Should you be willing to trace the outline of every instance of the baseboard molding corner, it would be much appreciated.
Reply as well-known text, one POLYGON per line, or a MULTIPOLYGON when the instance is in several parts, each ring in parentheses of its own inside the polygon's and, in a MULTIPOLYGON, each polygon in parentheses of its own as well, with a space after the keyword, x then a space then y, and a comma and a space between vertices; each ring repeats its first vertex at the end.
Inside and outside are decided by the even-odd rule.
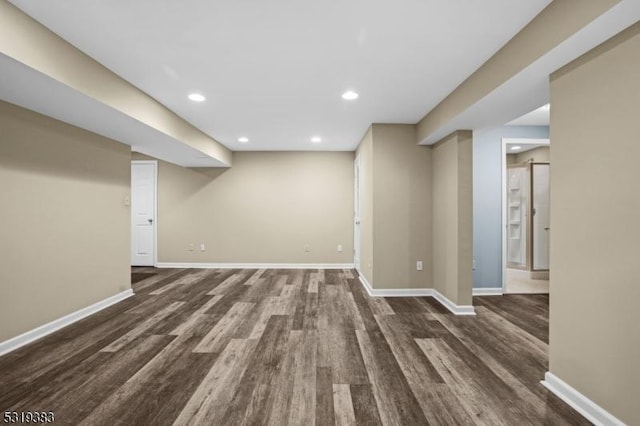
POLYGON ((498 295, 502 296, 504 294, 503 289, 502 287, 492 287, 490 288, 473 288, 472 291, 472 295, 475 296, 489 296, 498 295))
POLYGON ((588 420, 598 426, 623 426, 626 424, 621 421, 561 379, 549 371, 545 373, 545 378, 541 383, 550 391, 574 409, 588 420))
POLYGON ((358 278, 361 283, 367 292, 371 297, 375 297, 372 292, 373 292, 371 285, 360 271, 361 270, 357 270, 358 274, 358 278))
POLYGON ((434 291, 433 297, 441 304, 445 307, 451 312, 456 315, 463 316, 472 316, 476 315, 474 307, 471 305, 458 305, 456 304, 434 288, 433 293, 434 291))
POLYGON ((55 332, 84 318, 102 310, 134 295, 133 290, 129 289, 107 298, 57 319, 0 343, 0 356, 4 355, 55 332))
POLYGON ((182 268, 205 269, 354 269, 354 263, 310 263, 306 264, 298 263, 196 263, 174 262, 158 262, 156 265, 157 268, 182 268))
POLYGON ((369 295, 372 297, 433 297, 443 306, 456 315, 475 315, 474 307, 470 305, 457 305, 436 290, 431 288, 423 289, 373 289, 371 285, 358 269, 359 279, 369 295))

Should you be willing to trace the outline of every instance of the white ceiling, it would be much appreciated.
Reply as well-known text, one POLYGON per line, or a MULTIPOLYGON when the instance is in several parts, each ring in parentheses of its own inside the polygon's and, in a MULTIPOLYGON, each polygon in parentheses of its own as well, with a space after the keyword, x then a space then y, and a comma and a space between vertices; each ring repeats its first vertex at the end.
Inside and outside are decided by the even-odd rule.
POLYGON ((550 144, 547 143, 543 144, 519 144, 513 143, 515 144, 506 144, 507 154, 511 154, 516 155, 525 152, 530 151, 537 148, 546 146, 550 148, 550 144), (514 150, 513 148, 516 147, 520 147, 520 149, 514 150))
POLYGON ((0 99, 25 108, 132 146, 133 150, 186 167, 224 167, 223 163, 155 129, 140 122, 129 116, 67 86, 3 54, 0 54, 0 99))
POLYGON ((550 120, 550 105, 546 104, 541 107, 536 109, 513 120, 506 125, 513 126, 549 126, 550 120))
POLYGON ((442 125, 419 143, 429 146, 454 131, 460 129, 480 130, 503 125, 549 102, 549 77, 552 73, 640 20, 640 0, 620 0, 617 4, 545 54, 464 111, 442 125))
POLYGON ((233 150, 353 150, 371 122, 415 123, 474 71, 548 4, 550 0, 513 1, 509 0, 403 0, 392 2, 383 0, 327 1, 295 0, 250 1, 246 0, 194 0, 187 2, 163 0, 110 1, 60 0, 52 1, 10 0, 14 4, 86 53, 149 94, 203 131, 233 150), (345 102, 339 95, 350 88, 361 94, 357 101, 345 102), (204 103, 193 103, 186 98, 190 92, 200 92, 208 98, 204 103), (309 140, 314 134, 323 137, 322 144, 311 144, 309 140), (248 144, 236 142, 239 136, 250 137, 248 144))

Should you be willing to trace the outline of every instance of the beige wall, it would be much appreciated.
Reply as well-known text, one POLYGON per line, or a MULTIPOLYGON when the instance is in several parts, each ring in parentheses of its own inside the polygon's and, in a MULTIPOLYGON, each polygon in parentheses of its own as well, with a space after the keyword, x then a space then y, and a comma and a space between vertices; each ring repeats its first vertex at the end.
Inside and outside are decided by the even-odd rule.
POLYGON ((495 89, 548 52, 619 2, 619 0, 602 0, 594 1, 572 0, 554 0, 537 16, 486 62, 432 110, 417 125, 417 140, 422 141, 495 89))
POLYGON ((121 112, 206 154, 228 166, 232 166, 232 152, 228 149, 196 128, 151 97, 76 48, 5 0, 0 0, 0 53, 16 60, 64 84, 121 112))
POLYGON ((0 342, 13 337, 130 288, 130 209, 123 204, 130 186, 130 150, 127 146, 6 103, 0 102, 0 217, 0 342))
POLYGON ((640 192, 637 187, 640 180, 638 129, 638 108, 640 101, 640 23, 554 74, 551 81, 551 138, 553 145, 553 168, 551 178, 551 262, 550 371, 627 424, 640 424, 638 401, 640 346, 640 287, 638 267, 640 256, 640 192))
POLYGON ((374 282, 373 271, 374 258, 373 235, 373 183, 374 179, 373 160, 373 146, 372 127, 370 127, 357 148, 356 155, 359 161, 360 174, 359 179, 360 209, 360 272, 370 284, 374 282))
POLYGON ((397 124, 374 124, 372 128, 374 173, 373 178, 373 254, 375 261, 373 265, 373 287, 377 289, 412 288, 432 288, 431 260, 431 149, 415 143, 415 125, 397 124), (423 271, 417 271, 415 263, 419 260, 423 261, 423 271))
POLYGON ((457 131, 434 145, 432 154, 433 172, 433 220, 432 224, 433 234, 432 242, 433 260, 433 287, 457 305, 471 305, 472 299, 472 156, 472 134, 467 131, 457 131))
POLYGON ((531 161, 532 162, 550 162, 550 147, 542 146, 529 151, 524 152, 515 154, 515 163, 517 164, 531 161))
MULTIPOLYGON (((353 263, 353 172, 354 152, 236 152, 232 169, 189 169, 159 161, 158 194, 158 262, 239 263, 353 263), (198 250, 201 243, 205 243, 206 251, 198 250), (194 244, 196 251, 189 251, 189 244, 194 244), (343 252, 336 251, 339 244, 343 246, 343 252), (305 245, 309 245, 309 252, 304 252, 305 245)), ((132 158, 147 158, 138 154, 132 158)))

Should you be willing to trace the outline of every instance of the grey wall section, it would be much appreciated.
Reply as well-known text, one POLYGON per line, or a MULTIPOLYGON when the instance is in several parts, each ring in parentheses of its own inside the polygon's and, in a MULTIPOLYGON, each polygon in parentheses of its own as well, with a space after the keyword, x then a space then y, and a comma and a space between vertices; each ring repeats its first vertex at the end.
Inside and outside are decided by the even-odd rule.
POLYGON ((432 152, 433 208, 433 218, 432 222, 433 282, 434 288, 457 305, 471 305, 472 299, 472 133, 468 131, 457 131, 435 144, 432 152))
POLYGON ((130 209, 123 203, 130 190, 130 148, 125 145, 9 104, 0 101, 0 341, 6 340, 131 288, 130 283, 130 209))
MULTIPOLYGON (((353 172, 354 152, 234 152, 234 168, 226 169, 189 169, 160 161, 158 175, 158 262, 181 263, 330 263, 353 264, 353 172), (206 252, 199 249, 201 242, 205 244, 206 252), (337 251, 338 244, 343 246, 342 253, 337 251), (189 244, 194 244, 195 250, 189 251, 189 244)), ((148 157, 136 154, 131 158, 144 160, 148 157)))
POLYGON ((640 257, 640 181, 638 125, 640 98, 640 22, 552 75, 551 90, 552 167, 551 172, 551 210, 550 357, 550 371, 625 423, 631 425, 640 425, 640 410, 638 404, 638 389, 640 385, 640 325, 638 264, 640 257))
POLYGON ((519 138, 536 139, 549 138, 549 126, 504 126, 495 128, 481 130, 473 132, 473 254, 476 266, 473 272, 473 288, 480 288, 502 287, 502 216, 501 211, 502 205, 501 148, 502 138, 519 138))

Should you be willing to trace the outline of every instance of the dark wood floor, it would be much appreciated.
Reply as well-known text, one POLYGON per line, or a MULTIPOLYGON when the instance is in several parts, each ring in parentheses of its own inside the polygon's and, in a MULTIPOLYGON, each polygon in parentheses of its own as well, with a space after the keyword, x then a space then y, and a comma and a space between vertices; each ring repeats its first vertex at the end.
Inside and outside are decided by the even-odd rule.
POLYGON ((37 342, 0 358, 0 411, 54 411, 58 424, 125 425, 249 424, 298 425, 322 424, 461 425, 590 424, 538 383, 547 369, 548 295, 521 295, 475 298, 477 317, 455 317, 431 298, 370 298, 350 270, 158 270, 136 268, 135 296, 37 342))

